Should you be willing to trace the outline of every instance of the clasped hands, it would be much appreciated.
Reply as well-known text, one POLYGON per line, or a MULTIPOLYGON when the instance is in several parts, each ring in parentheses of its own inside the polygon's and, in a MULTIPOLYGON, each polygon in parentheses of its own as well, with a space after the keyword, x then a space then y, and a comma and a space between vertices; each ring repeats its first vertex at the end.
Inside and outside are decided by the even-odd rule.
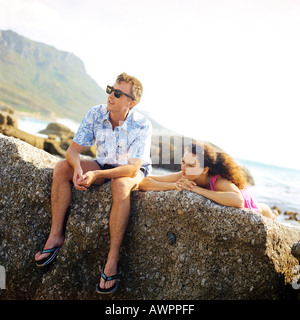
POLYGON ((74 171, 73 179, 74 187, 78 190, 83 191, 90 187, 96 179, 95 173, 93 171, 89 171, 84 174, 83 173, 82 169, 79 169, 74 171))
POLYGON ((185 190, 192 191, 193 187, 198 185, 193 181, 183 177, 182 178, 175 182, 175 188, 180 191, 185 190))

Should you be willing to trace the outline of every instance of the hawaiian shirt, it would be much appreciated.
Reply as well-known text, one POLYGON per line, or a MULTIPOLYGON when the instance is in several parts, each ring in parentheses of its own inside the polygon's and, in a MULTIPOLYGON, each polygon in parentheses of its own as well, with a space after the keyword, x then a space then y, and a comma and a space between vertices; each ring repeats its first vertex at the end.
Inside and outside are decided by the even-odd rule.
POLYGON ((125 121, 123 122, 113 130, 112 126, 109 120, 109 112, 106 108, 106 105, 100 105, 90 108, 87 114, 81 123, 73 141, 82 146, 93 146, 96 141, 97 149, 96 161, 102 165, 107 164, 114 166, 124 165, 128 164, 128 159, 134 158, 143 160, 142 165, 148 175, 151 170, 151 160, 150 155, 152 128, 151 122, 143 115, 136 111, 130 110, 130 111, 125 121))

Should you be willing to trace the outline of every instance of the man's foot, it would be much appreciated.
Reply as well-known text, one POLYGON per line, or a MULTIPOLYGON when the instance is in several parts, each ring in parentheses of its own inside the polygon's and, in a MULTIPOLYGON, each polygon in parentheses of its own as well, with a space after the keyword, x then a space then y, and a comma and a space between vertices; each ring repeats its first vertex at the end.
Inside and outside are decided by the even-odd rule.
MULTIPOLYGON (((63 246, 64 241, 64 236, 58 237, 53 237, 49 236, 49 237, 43 249, 43 250, 50 249, 63 246)), ((38 262, 47 258, 52 254, 53 254, 53 252, 41 253, 41 251, 40 251, 36 253, 35 257, 35 261, 38 262)))
POLYGON ((105 266, 104 270, 102 270, 102 274, 104 274, 104 278, 103 275, 101 276, 100 285, 100 289, 104 289, 108 290, 116 286, 116 279, 110 280, 109 281, 110 277, 113 277, 118 274, 117 273, 118 260, 108 260, 105 266), (107 278, 107 280, 104 279, 107 278))

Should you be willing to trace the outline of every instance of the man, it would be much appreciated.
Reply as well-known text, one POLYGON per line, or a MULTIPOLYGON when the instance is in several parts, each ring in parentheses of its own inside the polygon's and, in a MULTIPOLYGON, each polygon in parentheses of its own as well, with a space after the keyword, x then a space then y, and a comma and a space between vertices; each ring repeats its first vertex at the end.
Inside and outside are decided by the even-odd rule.
POLYGON ((51 231, 43 250, 36 254, 35 258, 37 266, 44 266, 50 263, 56 256, 64 241, 63 225, 66 213, 71 200, 71 185, 69 181, 73 181, 75 188, 82 191, 86 190, 92 185, 101 185, 110 178, 113 201, 110 217, 109 227, 110 233, 110 246, 106 264, 102 271, 100 283, 98 283, 96 291, 100 293, 111 293, 117 289, 116 275, 120 249, 129 218, 130 208, 130 193, 150 171, 151 167, 150 153, 152 126, 148 119, 132 109, 140 101, 143 89, 141 83, 135 78, 122 72, 118 77, 113 87, 107 86, 108 99, 106 105, 92 107, 83 120, 67 152, 66 160, 61 161, 54 167, 51 196, 52 218, 51 231), (96 140, 97 146, 97 160, 84 160, 80 158, 80 154, 84 147, 94 145, 96 140))

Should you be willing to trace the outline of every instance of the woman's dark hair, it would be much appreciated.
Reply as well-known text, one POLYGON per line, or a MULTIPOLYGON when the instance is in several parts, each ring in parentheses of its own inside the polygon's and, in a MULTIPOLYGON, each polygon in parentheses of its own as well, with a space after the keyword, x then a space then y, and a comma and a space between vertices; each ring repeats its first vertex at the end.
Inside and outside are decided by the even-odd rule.
POLYGON ((244 189, 247 184, 247 179, 241 167, 234 160, 229 154, 222 152, 217 152, 213 147, 206 143, 202 144, 192 144, 187 147, 187 150, 198 156, 198 158, 202 167, 209 167, 209 175, 214 175, 218 174, 225 179, 229 180, 233 183, 240 189, 244 189))

